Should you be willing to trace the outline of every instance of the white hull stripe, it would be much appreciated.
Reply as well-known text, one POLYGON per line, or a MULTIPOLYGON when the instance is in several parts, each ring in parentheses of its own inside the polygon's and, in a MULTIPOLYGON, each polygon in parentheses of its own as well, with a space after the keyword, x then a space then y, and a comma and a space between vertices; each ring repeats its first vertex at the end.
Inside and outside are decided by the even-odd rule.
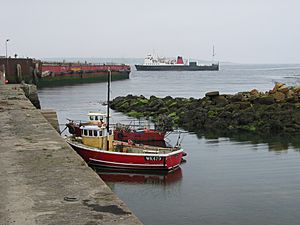
POLYGON ((135 164, 131 163, 133 164, 123 163, 115 162, 107 161, 99 160, 91 158, 88 160, 90 160, 102 163, 106 163, 120 165, 124 165, 132 167, 135 166, 139 166, 154 167, 161 167, 165 165, 161 164, 135 164))

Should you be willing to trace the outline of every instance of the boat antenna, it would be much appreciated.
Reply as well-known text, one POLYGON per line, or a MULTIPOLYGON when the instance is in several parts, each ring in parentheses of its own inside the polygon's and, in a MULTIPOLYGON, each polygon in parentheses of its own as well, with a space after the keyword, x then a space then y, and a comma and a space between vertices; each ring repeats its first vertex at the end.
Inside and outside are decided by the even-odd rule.
POLYGON ((109 150, 109 116, 110 100, 110 89, 111 75, 111 71, 109 67, 108 69, 108 85, 107 100, 107 126, 106 124, 107 128, 107 150, 109 150))
POLYGON ((213 44, 213 49, 212 60, 212 64, 214 64, 214 58, 216 54, 215 53, 215 49, 213 44))
POLYGON ((179 130, 179 134, 176 145, 174 146, 179 147, 181 143, 180 140, 181 136, 180 138, 181 134, 181 132, 179 130))
POLYGON ((185 136, 183 134, 183 138, 182 136, 180 143, 179 144, 179 146, 181 146, 181 142, 182 143, 185 136))

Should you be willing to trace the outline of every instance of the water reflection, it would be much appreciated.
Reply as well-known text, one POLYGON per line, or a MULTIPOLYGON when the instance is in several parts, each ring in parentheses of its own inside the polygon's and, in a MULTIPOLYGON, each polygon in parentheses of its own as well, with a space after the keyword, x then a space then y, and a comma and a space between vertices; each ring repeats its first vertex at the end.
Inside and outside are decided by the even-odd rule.
MULTIPOLYGON (((117 172, 98 172, 111 188, 145 224, 163 225, 167 224, 178 225, 203 224, 209 225, 230 224, 234 225, 271 224, 298 224, 300 218, 298 209, 300 204, 300 158, 298 152, 300 148, 300 137, 265 136, 241 133, 235 134, 222 133, 218 132, 204 133, 199 133, 197 138, 195 134, 188 133, 183 135, 182 146, 187 153, 188 162, 182 165, 180 170, 172 174, 125 174, 117 172)), ((300 73, 300 69, 290 70, 270 70, 270 65, 248 66, 235 65, 225 66, 218 73, 204 72, 179 73, 149 72, 132 71, 129 80, 112 82, 112 98, 129 94, 138 95, 164 97, 168 95, 175 97, 204 97, 206 92, 218 90, 222 93, 232 94, 255 88, 261 91, 270 90, 274 85, 273 81, 282 82, 293 86, 296 78, 288 78, 300 73), (149 85, 153 80, 157 80, 157 86, 149 85)), ((39 97, 43 108, 52 108, 57 110, 60 124, 65 124, 67 118, 86 120, 86 112, 96 110, 105 112, 106 108, 98 102, 106 100, 106 84, 102 83, 52 88, 39 90, 39 97)), ((129 119, 124 114, 112 110, 112 123, 129 119)), ((166 138, 171 140, 173 144, 177 142, 177 135, 173 134, 166 138)), ((285 66, 275 65, 276 68, 285 66)))
POLYGON ((266 144, 269 151, 280 152, 284 152, 292 148, 296 151, 300 151, 300 135, 298 134, 293 136, 271 135, 270 136, 264 135, 255 134, 243 132, 236 133, 222 132, 200 132, 196 134, 198 138, 205 138, 208 145, 209 144, 214 144, 219 143, 224 141, 229 141, 233 143, 242 144, 250 144, 256 146, 260 144, 266 144))
POLYGON ((178 168, 172 171, 168 172, 158 172, 160 171, 155 172, 139 171, 133 173, 131 172, 112 170, 100 168, 94 168, 96 172, 97 172, 104 182, 109 183, 126 183, 145 184, 149 184, 160 185, 165 186, 173 184, 181 180, 182 178, 182 171, 180 167, 178 167, 178 168))

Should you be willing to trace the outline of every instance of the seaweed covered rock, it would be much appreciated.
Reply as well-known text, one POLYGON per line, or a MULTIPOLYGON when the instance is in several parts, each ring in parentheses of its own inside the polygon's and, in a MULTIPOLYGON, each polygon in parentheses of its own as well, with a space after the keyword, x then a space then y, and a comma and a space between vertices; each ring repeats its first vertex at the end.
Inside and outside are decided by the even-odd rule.
POLYGON ((276 83, 273 89, 265 93, 259 91, 255 89, 247 92, 242 92, 232 95, 225 95, 215 91, 206 93, 205 97, 199 99, 191 98, 172 98, 170 95, 164 98, 160 98, 153 96, 146 98, 143 96, 138 96, 128 95, 124 97, 118 97, 113 100, 111 104, 112 109, 123 112, 132 117, 150 119, 164 127, 160 129, 169 130, 178 126, 189 131, 223 131, 234 132, 245 131, 255 133, 267 134, 276 133, 290 133, 288 134, 300 133, 300 86, 288 87, 284 84, 280 83, 276 83))

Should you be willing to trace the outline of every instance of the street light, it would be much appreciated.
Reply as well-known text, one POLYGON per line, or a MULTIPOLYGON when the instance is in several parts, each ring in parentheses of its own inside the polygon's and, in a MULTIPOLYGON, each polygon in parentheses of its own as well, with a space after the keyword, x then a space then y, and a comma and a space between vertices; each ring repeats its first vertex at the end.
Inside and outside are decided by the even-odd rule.
POLYGON ((11 39, 6 39, 5 45, 6 47, 6 59, 8 57, 7 52, 7 45, 10 40, 11 39))
POLYGON ((8 77, 8 60, 7 49, 7 45, 10 40, 11 39, 6 39, 5 45, 6 49, 6 77, 8 77))

